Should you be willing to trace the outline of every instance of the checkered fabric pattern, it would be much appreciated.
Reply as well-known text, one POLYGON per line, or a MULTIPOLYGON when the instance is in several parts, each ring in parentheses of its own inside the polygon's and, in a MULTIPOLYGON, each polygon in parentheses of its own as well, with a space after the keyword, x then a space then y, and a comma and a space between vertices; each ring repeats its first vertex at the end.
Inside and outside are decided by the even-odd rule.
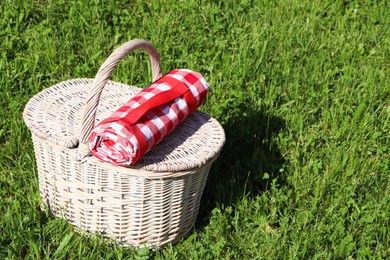
POLYGON ((122 166, 128 166, 133 164, 171 132, 189 115, 201 105, 207 93, 209 85, 200 73, 184 69, 178 69, 170 72, 146 88, 141 91, 108 118, 104 120, 92 131, 89 142, 89 146, 94 156, 103 161, 122 166))

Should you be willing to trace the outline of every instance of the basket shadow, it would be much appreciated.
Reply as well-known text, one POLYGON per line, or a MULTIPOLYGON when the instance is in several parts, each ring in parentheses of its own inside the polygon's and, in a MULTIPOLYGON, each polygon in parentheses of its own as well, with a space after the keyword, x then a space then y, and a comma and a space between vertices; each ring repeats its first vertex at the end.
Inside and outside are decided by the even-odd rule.
POLYGON ((219 205, 223 207, 233 205, 244 197, 253 198, 270 188, 273 181, 282 186, 285 181, 283 176, 279 171, 284 163, 284 159, 278 147, 271 137, 277 135, 279 131, 285 128, 286 123, 282 118, 266 113, 267 109, 263 107, 257 110, 250 107, 244 107, 245 116, 240 116, 232 117, 223 124, 226 134, 226 142, 221 152, 219 157, 211 168, 202 198, 198 216, 195 226, 196 230, 203 230, 205 226, 209 223, 212 209, 219 205))

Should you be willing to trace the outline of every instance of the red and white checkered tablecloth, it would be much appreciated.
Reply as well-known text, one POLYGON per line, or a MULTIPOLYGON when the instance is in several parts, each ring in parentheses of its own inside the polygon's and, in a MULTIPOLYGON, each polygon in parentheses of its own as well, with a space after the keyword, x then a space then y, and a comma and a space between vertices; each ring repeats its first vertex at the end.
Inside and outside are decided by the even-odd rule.
POLYGON ((171 71, 141 91, 116 111, 108 118, 102 121, 91 133, 89 142, 89 146, 94 156, 103 161, 123 166, 128 166, 133 164, 171 132, 189 115, 201 105, 207 93, 209 85, 200 73, 184 69, 180 69, 171 71))

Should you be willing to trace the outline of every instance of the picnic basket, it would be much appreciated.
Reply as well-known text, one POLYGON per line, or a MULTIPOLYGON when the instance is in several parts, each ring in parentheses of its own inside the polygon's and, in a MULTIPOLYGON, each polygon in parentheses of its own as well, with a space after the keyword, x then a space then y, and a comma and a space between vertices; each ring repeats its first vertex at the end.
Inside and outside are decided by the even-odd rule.
POLYGON ((170 242, 174 243, 191 231, 197 216, 203 191, 210 167, 217 157, 225 141, 224 130, 217 121, 205 113, 197 110, 192 114, 168 136, 131 167, 122 167, 102 162, 92 156, 86 144, 93 127, 141 90, 137 87, 115 82, 109 80, 110 75, 120 61, 131 52, 137 49, 144 49, 150 57, 153 82, 162 76, 159 56, 155 48, 146 41, 137 39, 127 42, 115 50, 102 65, 94 79, 82 78, 61 82, 38 93, 27 102, 23 115, 24 120, 31 133, 38 171, 40 195, 43 203, 54 216, 62 217, 75 226, 90 233, 98 232, 105 236, 124 243, 124 245, 158 247, 170 242))

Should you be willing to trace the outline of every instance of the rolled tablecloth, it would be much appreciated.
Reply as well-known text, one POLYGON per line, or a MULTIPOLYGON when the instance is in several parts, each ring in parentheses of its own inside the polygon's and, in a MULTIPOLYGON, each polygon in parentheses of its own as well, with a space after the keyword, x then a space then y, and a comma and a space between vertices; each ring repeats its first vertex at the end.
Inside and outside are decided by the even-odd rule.
POLYGON ((141 91, 117 110, 110 117, 103 120, 92 130, 89 141, 89 147, 95 157, 105 162, 123 166, 129 166, 137 162, 141 157, 170 133, 187 117, 201 105, 207 93, 209 85, 200 73, 185 69, 178 69, 171 71, 141 91))

